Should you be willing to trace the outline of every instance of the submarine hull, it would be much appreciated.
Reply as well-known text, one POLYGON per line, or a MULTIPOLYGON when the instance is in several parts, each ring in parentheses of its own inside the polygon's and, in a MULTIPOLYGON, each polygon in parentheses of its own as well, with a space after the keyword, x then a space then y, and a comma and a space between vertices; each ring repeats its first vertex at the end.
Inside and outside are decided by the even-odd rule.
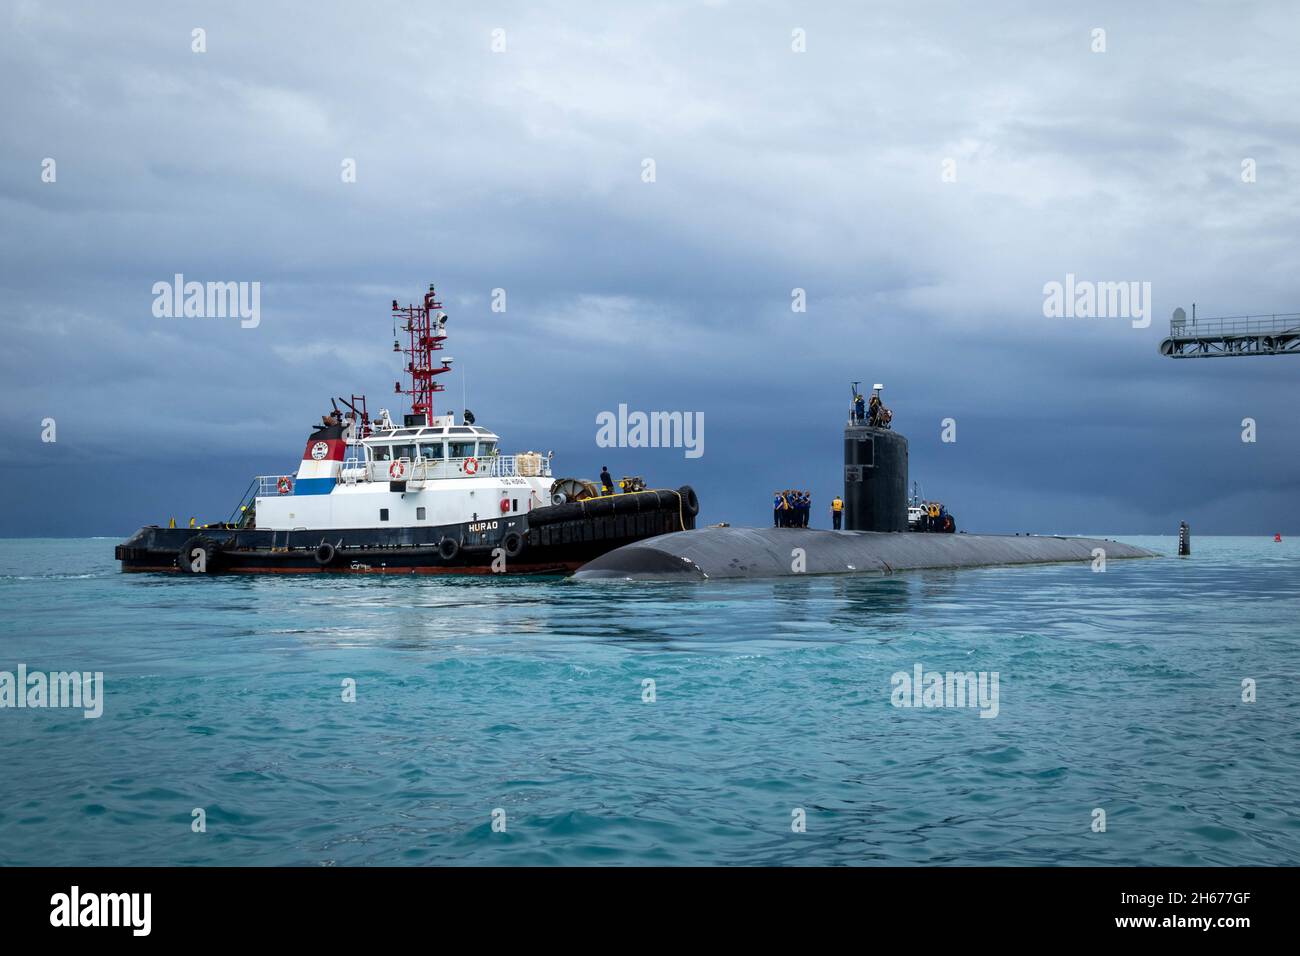
POLYGON ((617 548, 585 564, 574 576, 576 580, 700 580, 792 577, 801 574, 886 574, 901 570, 958 568, 1093 561, 1095 548, 1104 551, 1106 560, 1157 557, 1156 552, 1110 540, 1056 536, 942 535, 779 528, 707 528, 661 535, 617 548))

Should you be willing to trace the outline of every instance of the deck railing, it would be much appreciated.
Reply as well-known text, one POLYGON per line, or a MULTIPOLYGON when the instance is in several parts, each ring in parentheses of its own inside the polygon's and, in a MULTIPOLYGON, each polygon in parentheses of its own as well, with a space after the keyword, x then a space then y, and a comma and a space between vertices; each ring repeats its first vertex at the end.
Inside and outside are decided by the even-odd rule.
MULTIPOLYGON (((551 477, 551 464, 549 456, 492 455, 473 458, 469 457, 446 459, 402 458, 395 461, 374 461, 364 462, 358 459, 348 459, 343 462, 339 480, 343 483, 403 481, 419 484, 429 480, 474 477, 551 477), (400 469, 393 469, 394 464, 400 465, 400 469)), ((274 497, 292 493, 292 485, 297 481, 293 475, 270 475, 255 477, 258 497, 274 497), (281 481, 288 479, 290 491, 281 491, 281 481)))
POLYGON ((1248 335, 1291 332, 1300 331, 1300 313, 1285 314, 1221 317, 1175 320, 1170 320, 1171 337, 1215 337, 1227 335, 1248 335))
POLYGON ((257 497, 277 496, 283 493, 286 494, 291 492, 281 492, 277 484, 283 479, 287 479, 290 489, 295 479, 293 475, 272 475, 268 476, 256 476, 254 480, 257 484, 257 497))

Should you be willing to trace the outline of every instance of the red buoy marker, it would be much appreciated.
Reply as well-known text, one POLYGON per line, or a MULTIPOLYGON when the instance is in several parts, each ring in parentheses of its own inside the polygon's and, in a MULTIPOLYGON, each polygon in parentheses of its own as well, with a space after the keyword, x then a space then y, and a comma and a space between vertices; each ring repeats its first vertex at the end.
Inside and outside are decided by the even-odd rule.
POLYGON ((1280 533, 1276 533, 1274 539, 1275 542, 1279 543, 1282 541, 1282 537, 1280 533))

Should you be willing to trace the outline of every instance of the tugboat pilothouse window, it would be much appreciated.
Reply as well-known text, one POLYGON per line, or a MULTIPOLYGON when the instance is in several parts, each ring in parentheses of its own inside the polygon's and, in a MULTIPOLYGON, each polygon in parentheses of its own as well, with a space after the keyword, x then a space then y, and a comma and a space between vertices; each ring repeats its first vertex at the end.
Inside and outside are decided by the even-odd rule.
POLYGON ((494 455, 497 451, 497 444, 494 442, 485 442, 480 445, 480 454, 486 456, 494 455))
POLYGON ((415 457, 415 446, 411 445, 396 445, 393 449, 394 458, 402 458, 411 459, 415 457))
POLYGON ((441 460, 444 456, 443 451, 443 443, 422 443, 420 446, 420 455, 425 459, 441 460))
POLYGON ((392 460, 392 450, 391 446, 383 445, 372 446, 372 455, 374 461, 388 461, 392 460))
POLYGON ((465 458, 474 456, 474 442, 449 442, 449 456, 452 458, 465 458))

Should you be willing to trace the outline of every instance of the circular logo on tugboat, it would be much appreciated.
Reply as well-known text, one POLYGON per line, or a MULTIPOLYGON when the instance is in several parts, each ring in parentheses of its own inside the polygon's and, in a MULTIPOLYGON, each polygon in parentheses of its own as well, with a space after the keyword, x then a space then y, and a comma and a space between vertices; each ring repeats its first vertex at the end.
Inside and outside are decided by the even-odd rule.
POLYGON ((313 446, 311 450, 311 456, 313 460, 319 461, 324 459, 327 455, 329 451, 328 443, 322 441, 318 441, 313 446))

